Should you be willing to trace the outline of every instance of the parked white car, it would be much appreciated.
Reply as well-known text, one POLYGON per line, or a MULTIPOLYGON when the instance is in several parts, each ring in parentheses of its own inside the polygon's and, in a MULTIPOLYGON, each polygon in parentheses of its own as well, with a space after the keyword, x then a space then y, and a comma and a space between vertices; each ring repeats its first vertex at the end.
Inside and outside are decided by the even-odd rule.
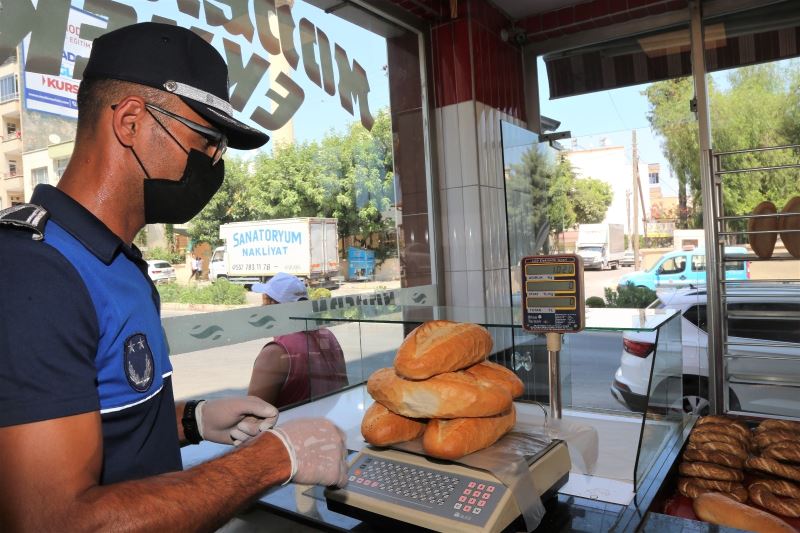
MULTIPOLYGON (((732 286, 728 288, 728 347, 725 358, 729 382, 729 406, 731 410, 743 410, 770 415, 800 416, 800 285, 780 284, 760 284, 756 286, 732 286)), ((700 414, 708 411, 708 373, 705 287, 659 293, 659 298, 649 307, 677 309, 681 311, 683 366, 683 407, 685 411, 700 414)), ((643 411, 647 400, 647 388, 656 340, 656 332, 629 332, 624 334, 621 362, 612 382, 611 391, 614 397, 635 411, 643 411)))
POLYGON ((162 260, 148 260, 148 274, 152 281, 157 284, 160 283, 175 282, 177 278, 175 269, 168 261, 162 260))

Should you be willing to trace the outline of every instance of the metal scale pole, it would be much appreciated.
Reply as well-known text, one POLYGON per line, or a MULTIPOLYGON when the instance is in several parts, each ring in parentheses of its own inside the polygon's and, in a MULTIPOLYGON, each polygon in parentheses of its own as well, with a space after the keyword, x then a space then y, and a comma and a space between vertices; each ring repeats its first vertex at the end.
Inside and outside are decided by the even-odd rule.
POLYGON ((562 334, 557 332, 547 332, 546 336, 548 355, 549 381, 549 390, 550 414, 553 419, 560 420, 562 417, 562 410, 560 378, 560 354, 562 339, 562 334))

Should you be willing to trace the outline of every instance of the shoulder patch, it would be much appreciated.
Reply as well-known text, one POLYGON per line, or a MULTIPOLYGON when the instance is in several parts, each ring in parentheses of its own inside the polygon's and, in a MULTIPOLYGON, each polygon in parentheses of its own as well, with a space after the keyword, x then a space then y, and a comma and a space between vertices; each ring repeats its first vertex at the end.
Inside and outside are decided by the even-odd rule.
POLYGON ((153 355, 145 335, 140 333, 129 336, 125 341, 123 349, 124 353, 123 362, 124 360, 125 371, 128 381, 132 388, 138 392, 144 392, 148 390, 153 382, 154 374, 154 364, 153 355))
POLYGON ((42 240, 44 237, 44 231, 49 215, 48 211, 42 207, 34 204, 19 204, 0 211, 0 229, 7 228, 18 228, 29 231, 33 240, 42 240))

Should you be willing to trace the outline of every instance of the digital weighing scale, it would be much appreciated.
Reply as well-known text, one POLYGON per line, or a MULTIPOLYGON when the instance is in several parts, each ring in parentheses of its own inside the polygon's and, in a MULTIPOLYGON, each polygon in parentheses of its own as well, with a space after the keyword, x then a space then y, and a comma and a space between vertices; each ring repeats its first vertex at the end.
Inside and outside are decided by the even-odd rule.
MULTIPOLYGON (((361 451, 351 464, 348 473, 348 483, 344 489, 325 490, 328 506, 332 511, 366 520, 388 518, 443 532, 500 532, 515 520, 521 513, 510 490, 489 472, 446 461, 431 460, 424 456, 402 451, 368 446, 361 451)), ((538 496, 544 499, 555 493, 568 479, 571 464, 566 444, 560 440, 554 440, 529 460, 531 476, 535 479, 535 485, 544 492, 538 496)))

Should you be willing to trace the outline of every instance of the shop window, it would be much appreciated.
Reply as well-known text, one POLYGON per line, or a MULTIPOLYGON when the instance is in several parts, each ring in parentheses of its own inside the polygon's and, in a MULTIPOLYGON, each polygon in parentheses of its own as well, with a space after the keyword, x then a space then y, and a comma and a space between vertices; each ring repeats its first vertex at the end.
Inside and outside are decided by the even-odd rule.
POLYGON ((47 167, 39 167, 31 170, 32 182, 33 186, 41 184, 48 184, 48 171, 47 167))

